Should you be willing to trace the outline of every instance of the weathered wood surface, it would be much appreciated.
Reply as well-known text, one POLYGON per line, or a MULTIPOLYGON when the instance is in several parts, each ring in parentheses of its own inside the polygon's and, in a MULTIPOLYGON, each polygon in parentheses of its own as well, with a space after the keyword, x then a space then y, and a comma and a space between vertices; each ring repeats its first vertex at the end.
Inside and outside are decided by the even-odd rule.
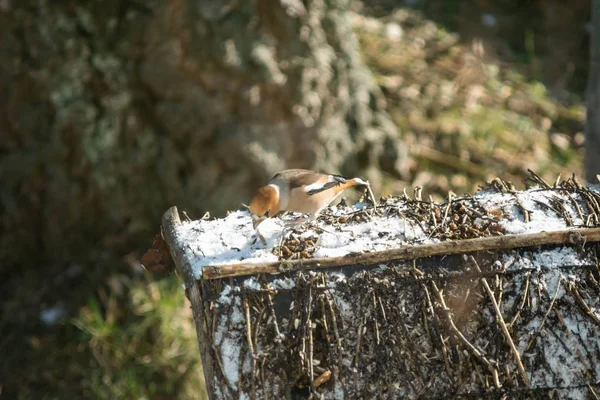
POLYGON ((179 215, 176 207, 172 207, 165 212, 162 218, 162 233, 165 240, 169 245, 170 252, 176 266, 177 271, 183 280, 186 288, 186 294, 191 303, 201 357, 207 391, 211 400, 215 398, 214 393, 215 389, 213 380, 208 378, 215 375, 211 346, 210 347, 211 340, 208 333, 207 317, 208 313, 205 308, 207 304, 203 300, 203 296, 200 282, 195 279, 183 252, 183 248, 172 244, 178 243, 176 229, 181 223, 179 215))
MULTIPOLYGON (((192 254, 177 237, 177 229, 171 229, 177 209, 168 210, 163 221, 163 228, 177 266, 184 279, 194 312, 206 377, 212 399, 262 398, 287 399, 424 398, 594 398, 600 391, 600 291, 598 195, 574 184, 569 190, 572 195, 560 205, 558 197, 540 207, 551 210, 548 217, 569 220, 566 230, 502 236, 495 226, 487 225, 492 236, 418 244, 379 252, 326 259, 283 260, 275 263, 206 266, 199 280, 192 267, 192 254)), ((443 205, 441 221, 432 207, 432 233, 455 239, 457 234, 447 231, 443 222, 452 205, 443 205)), ((541 212, 519 203, 519 211, 526 222, 541 212)))
POLYGON ((230 277, 254 275, 265 273, 270 274, 276 274, 287 272, 338 267, 346 265, 367 265, 388 262, 392 260, 407 260, 444 255, 463 254, 480 251, 491 251, 567 243, 600 242, 600 228, 587 228, 529 234, 486 237, 417 245, 406 245, 399 248, 375 253, 367 253, 335 258, 320 258, 279 261, 275 262, 247 264, 243 263, 212 266, 208 266, 203 269, 203 279, 218 279, 230 277))

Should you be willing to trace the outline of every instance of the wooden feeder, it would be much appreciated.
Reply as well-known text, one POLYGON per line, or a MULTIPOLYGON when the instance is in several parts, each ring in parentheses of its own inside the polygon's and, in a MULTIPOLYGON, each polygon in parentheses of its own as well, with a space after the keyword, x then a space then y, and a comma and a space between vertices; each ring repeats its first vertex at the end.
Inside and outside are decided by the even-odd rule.
POLYGON ((211 399, 322 399, 563 398, 597 398, 600 394, 600 274, 597 252, 600 239, 600 193, 598 187, 583 188, 572 179, 551 186, 537 178, 537 186, 520 192, 498 179, 476 195, 434 203, 406 196, 384 199, 376 206, 364 204, 328 208, 313 226, 295 229, 281 240, 281 227, 276 219, 265 230, 266 246, 255 238, 247 211, 233 212, 223 219, 181 222, 174 206, 163 215, 163 233, 192 306, 207 388, 211 399))

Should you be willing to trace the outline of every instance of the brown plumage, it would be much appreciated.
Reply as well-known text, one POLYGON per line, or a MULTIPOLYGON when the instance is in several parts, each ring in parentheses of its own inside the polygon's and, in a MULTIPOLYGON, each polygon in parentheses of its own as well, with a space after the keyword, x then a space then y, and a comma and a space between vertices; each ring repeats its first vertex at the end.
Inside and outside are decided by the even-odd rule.
POLYGON ((267 218, 272 217, 283 211, 297 212, 309 215, 311 219, 315 219, 321 211, 345 190, 356 185, 365 185, 369 187, 369 183, 359 178, 348 179, 342 176, 322 173, 301 169, 288 169, 280 172, 273 176, 267 185, 260 188, 252 199, 248 208, 252 215, 254 228, 267 218))

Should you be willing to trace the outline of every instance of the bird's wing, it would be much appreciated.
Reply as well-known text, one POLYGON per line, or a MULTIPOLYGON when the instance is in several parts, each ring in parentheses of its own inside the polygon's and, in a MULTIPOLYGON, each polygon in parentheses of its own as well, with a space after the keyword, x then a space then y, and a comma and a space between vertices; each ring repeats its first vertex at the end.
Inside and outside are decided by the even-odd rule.
POLYGON ((323 178, 304 187, 305 192, 310 196, 314 195, 337 186, 341 184, 346 182, 346 178, 342 176, 338 175, 324 175, 323 178))
POLYGON ((271 178, 271 182, 286 181, 289 186, 290 190, 299 187, 305 186, 315 182, 320 179, 327 175, 325 174, 321 174, 310 170, 300 169, 289 169, 280 172, 276 174, 271 178))
POLYGON ((339 175, 320 173, 314 171, 302 169, 288 169, 280 172, 273 176, 271 180, 272 183, 285 181, 290 190, 299 188, 309 195, 313 195, 334 187, 340 184, 345 183, 347 179, 344 177, 339 175))

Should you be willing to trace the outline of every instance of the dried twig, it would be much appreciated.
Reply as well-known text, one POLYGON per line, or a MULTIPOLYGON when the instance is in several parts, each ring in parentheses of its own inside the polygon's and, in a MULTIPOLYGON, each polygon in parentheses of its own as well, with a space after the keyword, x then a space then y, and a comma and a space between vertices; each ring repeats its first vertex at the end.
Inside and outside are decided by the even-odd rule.
POLYGON ((600 319, 589 307, 584 300, 576 287, 572 284, 568 284, 567 287, 568 291, 574 295, 576 301, 580 307, 592 320, 596 325, 600 327, 600 319))
POLYGON ((274 330, 275 328, 276 337, 275 342, 280 343, 283 336, 281 333, 278 323, 273 301, 273 293, 269 291, 266 296, 268 305, 270 310, 271 317, 273 320, 274 330))
POLYGON ((494 384, 497 388, 501 387, 498 376, 497 362, 490 362, 479 349, 472 344, 462 333, 456 326, 449 313, 449 309, 446 305, 444 298, 434 281, 432 281, 432 287, 446 317, 448 323, 455 335, 459 340, 479 362, 485 366, 490 372, 493 378, 494 384))
MULTIPOLYGON (((380 345, 380 337, 379 326, 379 322, 377 318, 373 318, 374 326, 375 326, 376 338, 377 345, 380 345)), ((373 308, 374 310, 377 306, 377 301, 375 293, 372 293, 373 303, 373 308)))
MULTIPOLYGON (((439 320, 435 311, 432 300, 427 287, 423 283, 422 287, 425 293, 425 297, 427 301, 427 308, 432 316, 434 329, 440 343, 442 353, 446 370, 447 376, 452 377, 453 375, 453 371, 450 366, 448 355, 448 349, 445 343, 443 336, 441 332, 439 320)), ((430 341, 433 342, 433 341, 430 333, 430 341)), ((431 284, 435 285, 434 280, 431 284)), ((425 319, 426 322, 426 316, 425 319)))
POLYGON ((357 338, 354 358, 353 362, 354 370, 354 381, 356 387, 358 384, 358 367, 360 355, 360 351, 361 343, 363 332, 366 322, 366 314, 361 320, 357 330, 357 338))
POLYGON ((341 354, 343 350, 341 338, 339 332, 337 320, 335 311, 333 307, 332 301, 330 298, 330 294, 325 290, 325 297, 328 307, 329 312, 336 341, 339 353, 341 354))
POLYGON ((508 324, 509 328, 513 328, 512 327, 517 320, 526 302, 529 295, 529 287, 531 275, 528 272, 526 275, 526 279, 525 286, 522 292, 522 299, 518 309, 510 323, 508 324))
MULTIPOLYGON (((587 385, 591 393, 594 397, 594 399, 599 400, 600 398, 594 389, 591 383, 588 383, 587 385)), ((599 179, 600 181, 600 178, 599 179)))
POLYGON ((314 281, 311 280, 309 283, 308 292, 308 303, 306 309, 306 316, 305 329, 308 329, 308 352, 307 367, 311 389, 314 393, 314 381, 313 358, 313 352, 314 348, 313 343, 313 332, 311 315, 312 309, 313 297, 312 293, 312 289, 314 281))
MULTIPOLYGON (((497 316, 497 320, 503 334, 511 349, 523 381, 529 388, 530 382, 521 360, 520 355, 513 341, 503 317, 493 292, 485 278, 481 278, 481 281, 491 301, 497 316)), ((469 256, 471 261, 478 272, 482 272, 477 262, 473 256, 469 256)))
POLYGON ((548 316, 552 310, 553 308, 558 295, 561 283, 563 279, 562 274, 558 281, 557 285, 556 290, 547 311, 546 312, 539 326, 533 334, 525 350, 526 351, 528 351, 531 347, 543 327, 548 316))
POLYGON ((524 221, 527 223, 531 222, 530 221, 530 211, 525 208, 520 199, 516 193, 512 193, 516 203, 520 209, 524 217, 524 221))
POLYGON ((540 186, 545 189, 551 189, 551 186, 543 179, 533 171, 531 169, 527 169, 530 175, 531 176, 527 178, 540 186))
POLYGON ((374 211, 377 211, 377 202, 375 197, 372 191, 371 186, 370 184, 367 184, 366 187, 369 194, 371 200, 373 204, 373 207, 374 211))
POLYGON ((333 258, 318 258, 247 264, 231 264, 207 267, 203 269, 203 279, 209 280, 233 276, 253 275, 263 273, 275 274, 287 271, 296 271, 334 267, 344 265, 369 264, 375 264, 392 260, 408 260, 441 255, 461 254, 484 250, 489 251, 554 244, 563 244, 575 233, 580 234, 588 243, 600 241, 600 228, 586 228, 528 234, 497 236, 458 240, 451 240, 416 246, 412 244, 399 247, 395 249, 333 258))
POLYGON ((250 314, 250 310, 247 297, 245 294, 243 297, 243 305, 245 313, 246 323, 246 335, 248 347, 251 353, 251 362, 252 366, 251 375, 251 399, 256 399, 256 383, 255 379, 256 375, 256 362, 257 358, 255 352, 252 337, 252 327, 250 314))

